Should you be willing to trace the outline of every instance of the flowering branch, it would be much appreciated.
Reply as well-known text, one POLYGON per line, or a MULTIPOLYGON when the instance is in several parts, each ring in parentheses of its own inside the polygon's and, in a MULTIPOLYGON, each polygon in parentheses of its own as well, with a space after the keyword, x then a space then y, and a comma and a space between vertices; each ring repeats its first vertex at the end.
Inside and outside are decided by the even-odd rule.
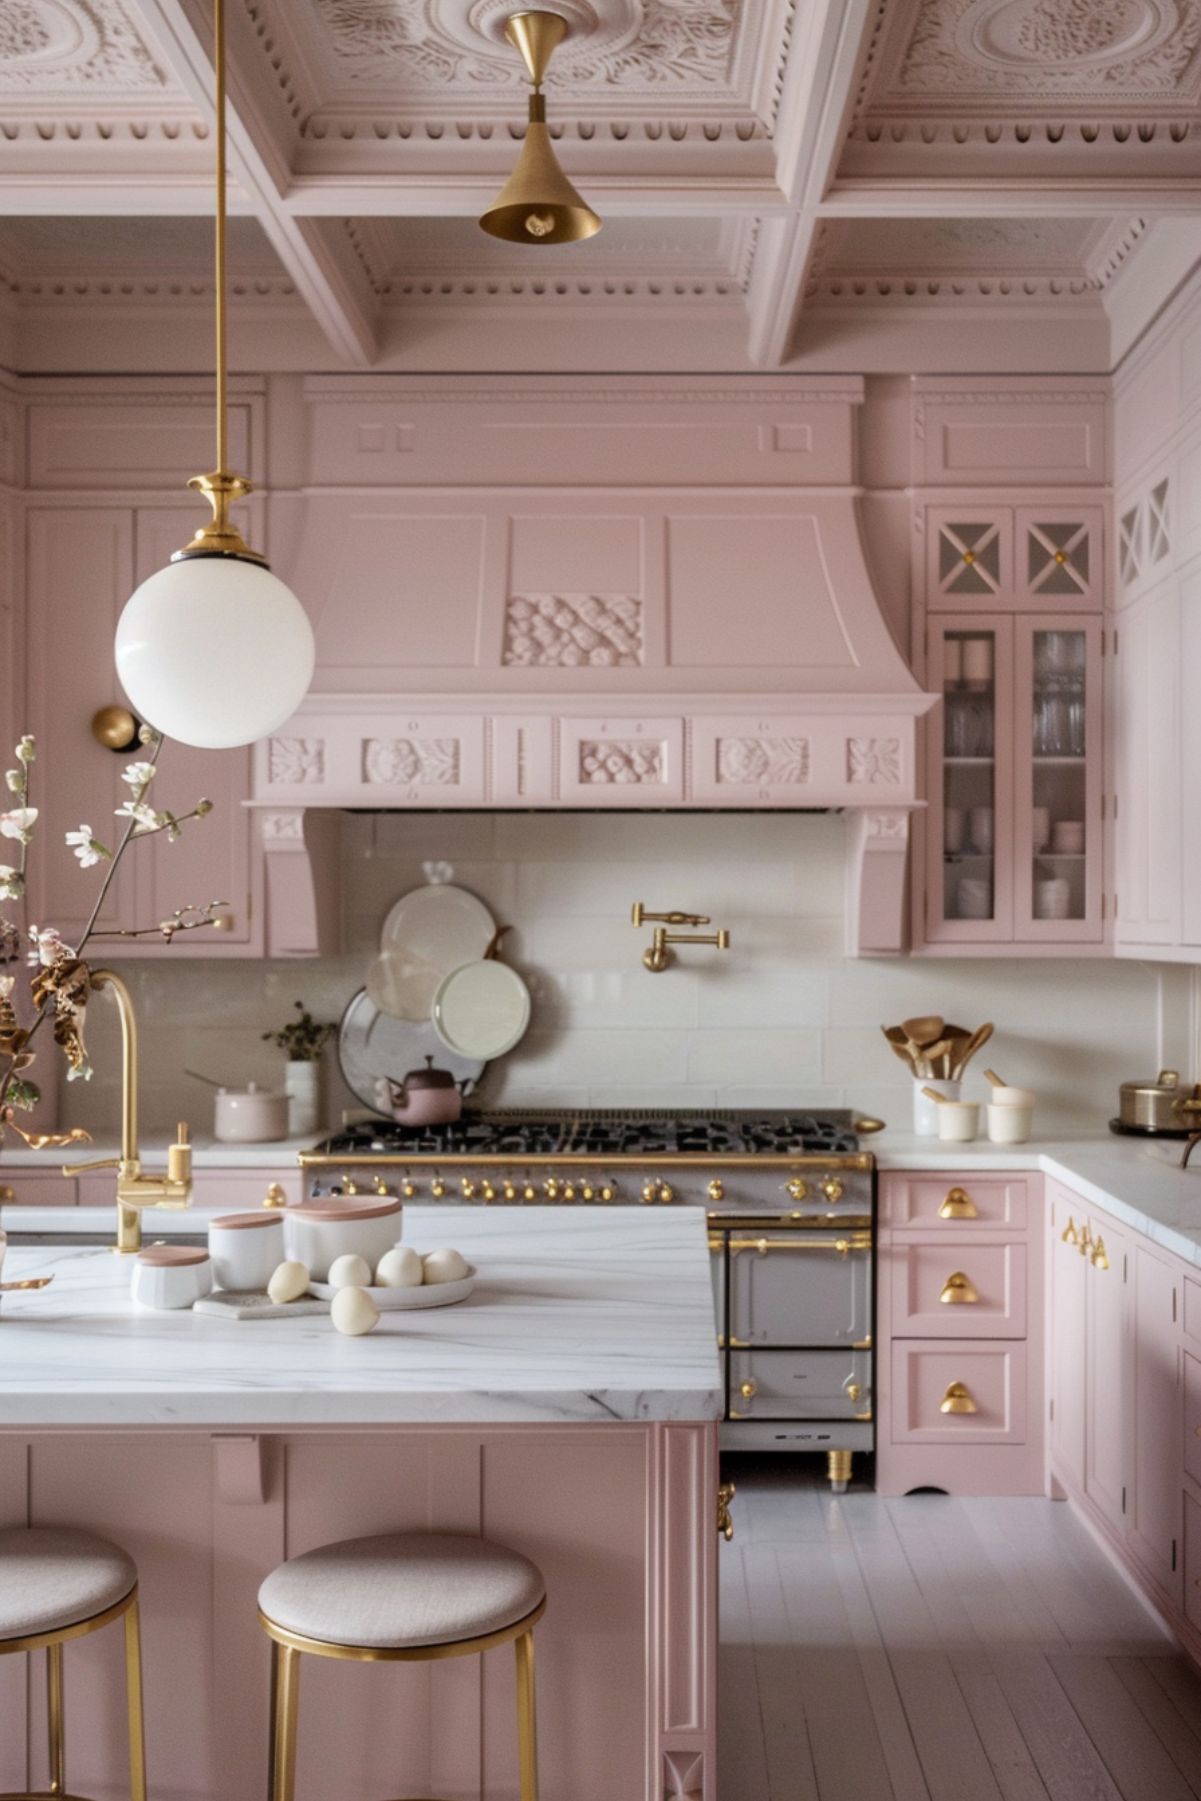
MULTIPOLYGON (((68 1061, 68 1080, 92 1076, 83 1041, 83 1015, 91 988, 91 974, 82 952, 94 936, 134 938, 156 932, 169 944, 179 932, 221 926, 223 902, 184 906, 152 927, 97 931, 97 923, 122 859, 132 843, 164 834, 173 843, 189 820, 204 818, 213 808, 206 798, 181 815, 152 807, 148 798, 157 770, 163 735, 145 725, 140 733, 145 755, 121 772, 131 794, 114 812, 124 827, 114 850, 105 845, 86 823, 64 835, 82 870, 104 862, 106 869, 77 947, 66 944, 57 928, 32 925, 24 932, 10 920, 0 917, 0 1142, 16 1108, 28 1110, 41 1097, 26 1073, 35 1058, 29 1046, 47 1017, 54 1018, 54 1037, 68 1061), (33 1016, 27 1026, 18 1017, 14 1001, 16 977, 12 972, 26 937, 32 944, 25 961, 31 966, 30 995, 33 1016)), ((35 739, 27 735, 16 746, 17 767, 6 772, 5 783, 18 805, 0 814, 0 834, 21 844, 17 865, 0 864, 0 898, 26 903, 27 856, 39 810, 30 805, 30 767, 36 757, 35 739)), ((60 1134, 40 1135, 47 1143, 56 1141, 60 1134)))

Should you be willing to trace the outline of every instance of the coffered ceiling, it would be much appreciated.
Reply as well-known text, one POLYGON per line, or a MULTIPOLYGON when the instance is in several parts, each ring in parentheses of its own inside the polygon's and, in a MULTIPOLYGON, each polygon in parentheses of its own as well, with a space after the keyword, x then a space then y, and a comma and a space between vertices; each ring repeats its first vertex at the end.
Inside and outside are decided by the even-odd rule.
MULTIPOLYGON (((597 239, 570 247, 509 246, 487 238, 474 223, 514 165, 523 128, 524 77, 502 29, 519 0, 228 0, 235 356, 244 367, 597 368, 1103 369, 1201 254, 1201 0, 546 0, 571 26, 548 79, 548 111, 565 169, 606 222, 597 239)), ((128 368, 136 350, 160 368, 204 365, 212 143, 211 0, 3 0, 0 4, 0 363, 17 368, 128 368)))

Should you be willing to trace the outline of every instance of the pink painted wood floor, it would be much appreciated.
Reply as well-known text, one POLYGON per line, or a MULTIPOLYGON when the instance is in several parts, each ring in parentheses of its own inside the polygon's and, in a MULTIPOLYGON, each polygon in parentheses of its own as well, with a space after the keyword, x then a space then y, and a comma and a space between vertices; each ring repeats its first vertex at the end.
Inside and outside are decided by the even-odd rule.
POLYGON ((719 1666, 719 1790, 722 1801, 1188 1801, 1201 1795, 1201 1682, 1193 1666, 1123 1580, 1067 1506, 1038 1498, 994 1500, 921 1496, 884 1500, 865 1490, 833 1500, 815 1466, 732 1458, 723 1472, 737 1481, 735 1542, 721 1547, 721 1652, 719 1666))

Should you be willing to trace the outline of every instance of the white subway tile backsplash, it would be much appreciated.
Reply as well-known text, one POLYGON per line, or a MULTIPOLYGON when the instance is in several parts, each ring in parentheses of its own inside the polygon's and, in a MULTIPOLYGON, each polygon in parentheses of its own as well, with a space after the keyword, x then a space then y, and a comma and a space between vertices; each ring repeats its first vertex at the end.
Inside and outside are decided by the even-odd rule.
MULTIPOLYGON (((363 980, 390 904, 424 879, 422 864, 445 861, 511 930, 502 954, 527 976, 534 998, 534 1025, 523 1045, 488 1071, 480 1096, 490 1104, 557 1107, 612 1106, 854 1107, 905 1127, 911 1116, 911 1080, 879 1034, 879 1025, 933 1010, 970 1027, 992 1017, 997 1037, 970 1073, 968 1092, 983 1097, 985 1063, 1040 1091, 1039 1133, 1109 1118, 1120 1081, 1187 1057, 1177 1046, 1188 1018, 1188 971, 1105 961, 905 959, 852 961, 843 956, 846 822, 836 815, 357 814, 343 817, 344 955, 316 962, 209 962, 184 956, 128 966, 142 1029, 144 1130, 165 1133, 181 1114, 207 1125, 211 1096, 183 1073, 190 1066, 231 1082, 280 1080, 283 1059, 260 1035, 285 1023, 298 996, 321 1018, 336 1019, 363 980), (639 898, 652 908, 704 912, 732 932, 731 950, 685 949, 668 972, 650 975, 640 963, 651 934, 630 924, 630 904, 639 898)), ((93 1083, 62 1088, 69 1120, 111 1138, 118 1107, 119 1038, 115 1011, 99 1002, 89 1010, 88 1032, 98 1071, 93 1083)), ((326 1087, 331 1121, 349 1100, 330 1058, 326 1087)))

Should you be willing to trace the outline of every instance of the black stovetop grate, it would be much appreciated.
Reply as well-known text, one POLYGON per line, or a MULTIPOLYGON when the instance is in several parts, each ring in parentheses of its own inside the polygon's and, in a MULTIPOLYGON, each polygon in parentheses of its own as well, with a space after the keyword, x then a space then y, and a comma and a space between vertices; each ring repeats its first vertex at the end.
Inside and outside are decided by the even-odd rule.
POLYGON ((747 1156, 756 1154, 847 1153, 859 1149, 850 1110, 823 1112, 713 1110, 595 1109, 559 1114, 515 1108, 466 1115, 450 1126, 408 1128, 383 1119, 362 1121, 333 1136, 317 1148, 326 1155, 376 1154, 419 1155, 593 1155, 598 1158, 649 1155, 747 1156))

